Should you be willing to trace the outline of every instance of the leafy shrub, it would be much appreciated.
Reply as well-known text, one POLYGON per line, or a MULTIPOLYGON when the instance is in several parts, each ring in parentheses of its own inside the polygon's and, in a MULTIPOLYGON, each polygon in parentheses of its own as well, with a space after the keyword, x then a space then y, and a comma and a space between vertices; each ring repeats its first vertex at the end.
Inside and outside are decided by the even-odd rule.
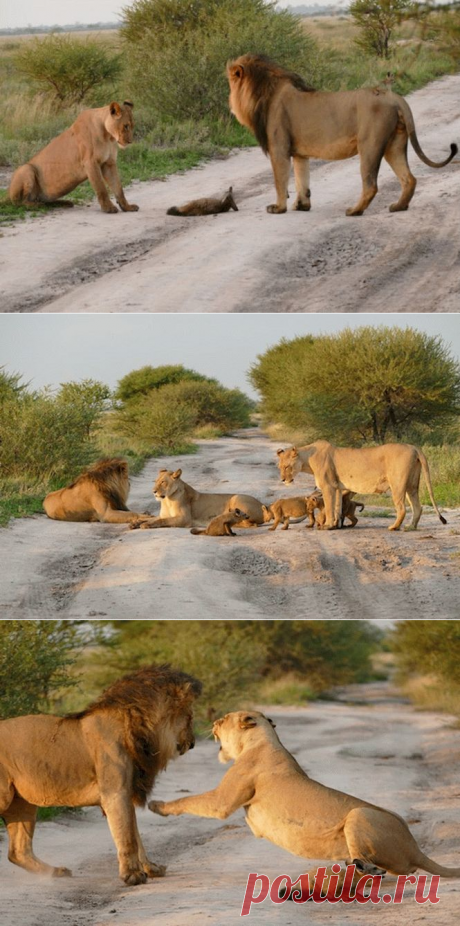
POLYGON ((167 403, 172 408, 182 405, 188 408, 195 418, 195 426, 200 428, 212 425, 222 433, 236 429, 250 426, 250 416, 254 405, 239 389, 228 389, 219 384, 211 382, 200 382, 184 381, 175 385, 163 387, 160 392, 161 400, 167 403))
POLYGON ((75 651, 77 644, 76 628, 68 621, 7 620, 0 622, 0 718, 4 719, 8 717, 38 712, 49 707, 50 696, 58 689, 62 689, 76 684, 76 680, 69 676, 69 670, 75 660, 75 651))
POLYGON ((248 52, 257 52, 269 55, 285 66, 301 72, 312 83, 317 69, 317 50, 315 44, 302 27, 299 20, 288 12, 277 10, 275 3, 266 3, 262 0, 200 0, 196 3, 189 0, 140 0, 124 12, 124 24, 121 31, 124 38, 128 70, 134 90, 154 112, 176 119, 190 119, 217 118, 228 113, 228 86, 225 74, 226 60, 248 52))
POLYGON ((216 382, 192 370, 186 368, 181 365, 167 365, 155 367, 147 365, 139 369, 132 371, 121 379, 118 384, 115 397, 123 402, 140 398, 147 395, 153 390, 169 384, 179 383, 184 380, 189 381, 203 381, 216 382))
POLYGON ((20 51, 14 56, 14 62, 18 71, 26 76, 33 86, 63 105, 69 106, 80 103, 96 88, 104 84, 116 81, 122 73, 121 55, 110 53, 106 45, 93 38, 83 40, 66 35, 53 34, 43 39, 35 39, 22 45, 20 51))
POLYGON ((172 407, 169 402, 163 399, 160 390, 136 403, 129 404, 123 408, 115 411, 110 417, 110 426, 113 432, 117 434, 128 443, 131 448, 138 452, 163 453, 177 453, 187 448, 196 420, 195 413, 184 404, 177 405, 172 407))

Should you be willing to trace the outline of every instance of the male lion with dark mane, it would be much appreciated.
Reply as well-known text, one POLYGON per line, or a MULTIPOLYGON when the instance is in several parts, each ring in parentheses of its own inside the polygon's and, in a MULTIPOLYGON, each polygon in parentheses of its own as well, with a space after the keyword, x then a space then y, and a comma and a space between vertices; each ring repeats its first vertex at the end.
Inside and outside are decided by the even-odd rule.
POLYGON ((10 200, 16 205, 36 206, 40 204, 51 204, 72 206, 72 202, 59 200, 87 179, 90 183, 104 213, 115 213, 119 212, 109 198, 106 185, 111 189, 122 211, 138 211, 139 206, 127 203, 117 169, 117 159, 118 147, 124 148, 133 142, 134 123, 132 114, 133 104, 127 101, 121 105, 114 101, 103 107, 83 111, 69 128, 55 138, 26 164, 18 168, 13 175, 9 189, 10 200))
POLYGON ((350 216, 361 215, 377 193, 377 177, 382 158, 386 159, 399 180, 402 188, 400 199, 389 207, 391 212, 407 210, 415 190, 416 180, 410 171, 407 159, 407 147, 409 138, 418 157, 431 168, 442 168, 450 162, 459 149, 451 143, 451 155, 441 162, 433 162, 423 153, 417 138, 413 116, 406 100, 389 90, 379 87, 337 92, 318 91, 306 84, 300 75, 283 68, 263 55, 246 54, 227 64, 227 72, 230 88, 229 106, 237 120, 252 131, 263 150, 270 157, 277 194, 277 203, 266 208, 269 213, 285 213, 291 157, 292 158, 297 196, 293 209, 308 211, 311 207, 309 183, 309 157, 339 161, 360 154, 363 189, 359 202, 345 213, 350 216))
POLYGON ((116 681, 93 703, 81 712, 60 717, 45 714, 14 718, 0 722, 0 814, 6 825, 9 841, 8 860, 30 872, 58 877, 70 876, 71 872, 64 867, 53 867, 34 856, 32 843, 38 806, 100 806, 105 814, 117 849, 120 877, 128 886, 143 883, 149 878, 164 876, 165 868, 149 860, 141 840, 136 823, 135 806, 143 807, 159 772, 165 769, 169 761, 193 748, 193 701, 201 692, 201 683, 190 675, 165 665, 151 665, 116 681))
POLYGON ((64 521, 118 523, 127 523, 143 517, 140 513, 129 510, 126 505, 130 487, 128 465, 123 459, 106 459, 99 462, 84 472, 68 487, 49 493, 45 498, 43 504, 44 509, 49 518, 64 521))

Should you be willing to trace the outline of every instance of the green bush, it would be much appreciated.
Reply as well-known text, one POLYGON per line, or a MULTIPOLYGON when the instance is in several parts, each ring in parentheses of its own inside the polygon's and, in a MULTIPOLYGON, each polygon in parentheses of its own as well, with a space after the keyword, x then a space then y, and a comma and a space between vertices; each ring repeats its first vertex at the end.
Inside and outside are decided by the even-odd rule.
POLYGON ((56 691, 64 689, 76 684, 76 680, 69 675, 69 671, 76 659, 77 633, 73 623, 68 621, 6 620, 0 622, 0 719, 25 714, 30 714, 49 709, 50 699, 56 691))
POLYGON ((408 18, 414 8, 413 0, 353 0, 350 6, 350 13, 360 30, 360 35, 355 39, 355 43, 367 54, 387 59, 390 57, 391 41, 395 28, 404 18, 408 18))
POLYGON ((248 427, 251 422, 250 418, 254 405, 239 389, 228 389, 219 384, 210 382, 200 382, 184 381, 175 385, 166 386, 161 389, 158 397, 172 408, 183 405, 191 411, 195 417, 195 427, 200 428, 212 425, 221 433, 225 433, 235 429, 248 427))
POLYGON ((299 20, 288 12, 277 10, 275 3, 266 3, 262 0, 215 0, 195 3, 190 0, 175 0, 171 4, 162 0, 142 0, 124 11, 123 36, 128 69, 134 92, 156 113, 176 120, 217 118, 228 113, 228 86, 225 74, 226 60, 248 52, 264 53, 278 60, 282 65, 301 72, 309 82, 314 82, 318 60, 316 45, 302 27, 299 20))
POLYGON ((146 396, 153 390, 169 384, 175 384, 183 381, 216 382, 192 370, 186 368, 181 365, 166 365, 155 367, 147 365, 126 375, 119 381, 115 394, 115 398, 121 401, 126 402, 146 396))
POLYGON ((121 56, 110 52, 105 44, 93 38, 83 40, 66 35, 53 34, 43 39, 35 39, 22 45, 14 60, 17 70, 27 78, 34 88, 51 97, 62 105, 70 106, 81 103, 89 94, 102 85, 112 83, 120 77, 122 72, 121 56))
POLYGON ((432 675, 448 687, 455 687, 460 694, 460 620, 410 621, 397 621, 392 636, 391 648, 397 657, 400 668, 408 675, 420 676, 428 674, 432 675))
POLYGON ((190 441, 196 418, 194 412, 183 404, 171 407, 170 403, 162 398, 160 390, 152 395, 146 397, 140 401, 126 406, 113 412, 107 425, 134 450, 141 453, 149 451, 151 455, 165 453, 177 453, 188 450, 187 445, 190 441))

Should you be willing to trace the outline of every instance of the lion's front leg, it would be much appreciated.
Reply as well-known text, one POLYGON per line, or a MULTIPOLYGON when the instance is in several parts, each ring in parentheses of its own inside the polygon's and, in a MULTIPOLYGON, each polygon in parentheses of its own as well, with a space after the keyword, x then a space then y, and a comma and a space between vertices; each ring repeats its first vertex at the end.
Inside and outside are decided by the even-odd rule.
POLYGON ((100 165, 95 161, 88 161, 85 165, 87 173, 87 177, 97 197, 102 210, 104 212, 108 214, 114 214, 118 212, 116 206, 114 206, 109 197, 100 165))
POLYGON ((127 885, 131 886, 147 882, 147 875, 141 866, 139 851, 137 827, 134 807, 128 793, 124 790, 120 790, 115 793, 111 792, 106 795, 101 794, 101 806, 107 818, 108 825, 117 850, 120 877, 127 885))
POLYGON ((152 518, 147 517, 135 520, 130 524, 131 529, 139 529, 146 530, 144 529, 165 528, 182 527, 184 528, 191 527, 192 522, 184 519, 171 517, 167 518, 156 517, 152 518))
POLYGON ((321 526, 322 529, 328 530, 337 528, 338 522, 336 506, 337 498, 337 490, 331 486, 327 485, 321 488, 324 504, 324 513, 325 515, 324 522, 321 526))
POLYGON ((102 165, 102 173, 106 182, 112 191, 122 211, 138 211, 140 206, 133 204, 129 204, 126 199, 118 172, 116 162, 111 160, 102 165))
POLYGON ((270 156, 277 196, 277 203, 267 206, 267 212, 271 214, 278 214, 287 212, 287 203, 288 187, 290 168, 290 160, 289 156, 279 153, 273 153, 270 156))
POLYGON ((140 835, 137 822, 136 815, 134 817, 138 846, 138 854, 140 866, 148 878, 155 878, 164 877, 166 872, 166 866, 154 862, 148 858, 147 854, 140 835))

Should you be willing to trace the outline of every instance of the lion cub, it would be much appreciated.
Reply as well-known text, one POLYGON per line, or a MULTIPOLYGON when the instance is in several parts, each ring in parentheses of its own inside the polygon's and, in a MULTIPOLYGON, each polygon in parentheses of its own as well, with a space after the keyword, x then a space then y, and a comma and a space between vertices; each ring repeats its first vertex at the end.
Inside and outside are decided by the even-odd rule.
POLYGON ((166 214, 177 216, 200 216, 211 215, 226 212, 232 209, 238 212, 238 208, 234 199, 232 191, 231 186, 222 198, 204 198, 191 201, 180 207, 172 207, 168 209, 166 214))
POLYGON ((192 527, 190 533, 195 535, 202 534, 215 537, 228 535, 235 536, 231 528, 237 524, 248 519, 248 515, 239 509, 235 508, 228 511, 223 514, 212 519, 206 529, 201 530, 192 527))
MULTIPOLYGON (((306 498, 307 511, 309 518, 309 522, 305 528, 313 528, 317 524, 318 529, 322 529, 326 520, 324 500, 321 491, 317 490, 306 498), (319 511, 315 518, 315 510, 319 511)), ((356 515, 356 509, 359 508, 361 512, 365 506, 361 503, 352 500, 349 492, 344 492, 342 496, 342 514, 339 525, 340 528, 344 527, 344 520, 347 519, 352 523, 347 527, 354 527, 358 522, 356 515)))
POLYGON ((263 505, 264 519, 264 524, 274 519, 274 524, 268 529, 272 531, 276 530, 280 522, 283 521, 283 531, 288 529, 291 518, 300 521, 305 520, 308 514, 307 503, 307 498, 303 497, 295 497, 279 499, 269 506, 263 505))

